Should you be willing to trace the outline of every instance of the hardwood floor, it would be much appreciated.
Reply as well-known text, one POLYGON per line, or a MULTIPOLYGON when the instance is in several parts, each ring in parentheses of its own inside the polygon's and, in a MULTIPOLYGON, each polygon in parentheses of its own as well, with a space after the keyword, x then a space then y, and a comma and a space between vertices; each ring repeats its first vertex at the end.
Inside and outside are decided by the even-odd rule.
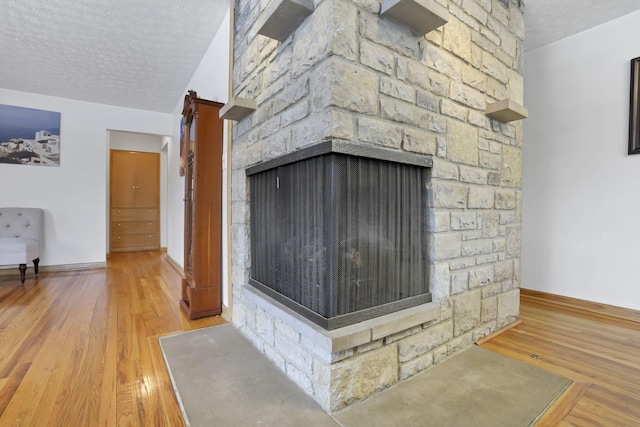
POLYGON ((590 313, 561 306, 522 295, 520 317, 524 322, 481 345, 486 348, 556 374, 574 380, 573 384, 537 424, 537 426, 640 426, 640 323, 599 314, 590 313))
POLYGON ((183 422, 156 336, 224 323, 221 317, 189 321, 177 306, 180 295, 180 277, 160 252, 114 253, 108 263, 108 268, 73 272, 43 273, 36 279, 30 270, 24 287, 11 275, 0 276, 0 426, 182 426, 183 422))
MULTIPOLYGON (((189 321, 179 309, 180 277, 159 252, 113 253, 106 269, 50 273, 41 273, 37 279, 28 271, 25 287, 19 285, 18 275, 0 275, 0 426, 182 426, 183 422, 162 357, 156 336, 224 323, 220 317, 189 321)), ((573 384, 539 422, 538 426, 640 426, 640 323, 587 313, 525 297, 521 305, 521 324, 483 344, 486 348, 574 380, 573 384)))

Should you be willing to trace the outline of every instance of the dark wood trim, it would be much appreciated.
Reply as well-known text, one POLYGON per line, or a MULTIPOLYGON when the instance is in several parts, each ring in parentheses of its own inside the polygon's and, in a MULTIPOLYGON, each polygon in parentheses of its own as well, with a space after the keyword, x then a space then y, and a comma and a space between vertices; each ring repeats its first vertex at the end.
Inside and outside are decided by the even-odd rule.
POLYGON ((630 98, 629 121, 629 139, 628 154, 640 154, 640 111, 639 107, 640 97, 640 57, 631 60, 630 87, 630 98))
POLYGON ((584 311, 599 315, 613 317, 619 319, 640 323, 640 311, 626 308, 579 299, 538 291, 521 288, 521 298, 527 298, 533 300, 561 306, 566 308, 578 311, 584 311))
POLYGON ((510 324, 496 331, 491 334, 484 337, 480 339, 475 342, 476 345, 480 345, 492 339, 513 328, 523 323, 523 321, 519 319, 510 324))

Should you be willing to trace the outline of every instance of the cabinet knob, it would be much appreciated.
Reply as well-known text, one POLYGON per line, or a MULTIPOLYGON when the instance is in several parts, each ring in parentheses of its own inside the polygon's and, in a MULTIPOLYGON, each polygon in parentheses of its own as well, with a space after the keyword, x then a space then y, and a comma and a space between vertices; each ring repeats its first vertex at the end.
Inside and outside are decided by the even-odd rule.
POLYGON ((118 210, 117 213, 120 214, 121 212, 122 211, 118 210))
POLYGON ((147 236, 149 237, 150 240, 152 237, 152 235, 147 236))
POLYGON ((119 235, 118 240, 121 240, 121 237, 119 235))
POLYGON ((122 224, 118 223, 118 227, 121 227, 121 225, 122 224))
POLYGON ((152 210, 149 210, 149 213, 152 213, 152 210))
POLYGON ((153 223, 149 222, 149 226, 152 226, 152 224, 153 223))
POLYGON ((133 186, 132 185, 132 189, 135 189, 137 187, 133 186))
POLYGON ((136 189, 139 189, 141 187, 137 186, 136 185, 136 189))

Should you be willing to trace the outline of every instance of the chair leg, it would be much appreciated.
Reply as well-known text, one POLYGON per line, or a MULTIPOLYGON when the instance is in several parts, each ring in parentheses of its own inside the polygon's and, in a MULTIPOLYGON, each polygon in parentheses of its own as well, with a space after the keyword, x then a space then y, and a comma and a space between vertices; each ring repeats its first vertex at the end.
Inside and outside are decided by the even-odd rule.
POLYGON ((37 275, 39 271, 39 263, 40 259, 38 258, 37 258, 33 260, 35 274, 37 275))
POLYGON ((27 270, 26 264, 20 264, 19 267, 21 283, 24 284, 25 280, 25 276, 26 268, 27 270))

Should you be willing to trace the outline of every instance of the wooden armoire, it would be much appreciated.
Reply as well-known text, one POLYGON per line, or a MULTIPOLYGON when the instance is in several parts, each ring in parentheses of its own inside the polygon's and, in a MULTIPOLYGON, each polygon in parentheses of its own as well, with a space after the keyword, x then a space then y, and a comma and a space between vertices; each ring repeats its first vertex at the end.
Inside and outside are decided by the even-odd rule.
POLYGON ((219 117, 219 111, 223 104, 198 98, 196 92, 190 91, 185 97, 183 111, 183 138, 181 142, 185 179, 184 242, 184 276, 182 280, 182 294, 181 305, 188 317, 192 319, 222 314, 221 290, 222 286, 222 185, 223 121, 219 117))
POLYGON ((160 240, 159 236, 160 174, 159 154, 155 153, 117 150, 111 150, 110 167, 110 252, 145 250, 159 250, 160 240))

